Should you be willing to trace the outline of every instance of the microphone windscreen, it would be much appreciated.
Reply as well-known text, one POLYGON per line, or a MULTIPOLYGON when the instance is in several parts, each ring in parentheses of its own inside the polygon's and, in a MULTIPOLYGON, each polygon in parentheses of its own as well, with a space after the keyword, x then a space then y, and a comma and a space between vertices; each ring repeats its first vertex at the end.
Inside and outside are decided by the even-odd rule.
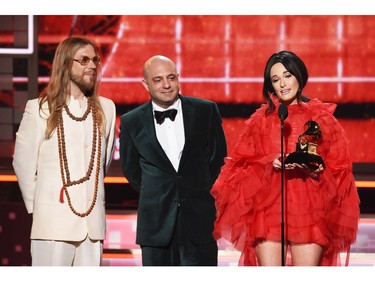
POLYGON ((278 110, 278 114, 280 119, 285 120, 288 116, 288 109, 286 104, 283 103, 279 106, 278 110))

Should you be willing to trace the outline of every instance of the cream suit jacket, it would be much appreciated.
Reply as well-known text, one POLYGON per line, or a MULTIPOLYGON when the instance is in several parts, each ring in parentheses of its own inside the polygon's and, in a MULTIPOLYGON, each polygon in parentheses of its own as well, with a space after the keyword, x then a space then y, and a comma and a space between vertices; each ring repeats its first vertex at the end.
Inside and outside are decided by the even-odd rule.
MULTIPOLYGON (((83 218, 74 214, 69 207, 66 196, 64 194, 64 204, 59 201, 62 184, 59 159, 57 134, 56 129, 50 139, 45 139, 46 115, 40 115, 39 110, 38 100, 34 99, 27 102, 24 114, 16 136, 15 149, 13 159, 13 165, 27 211, 33 215, 31 234, 31 239, 38 239, 72 241, 82 241, 88 235, 91 239, 104 240, 106 226, 105 211, 104 177, 112 159, 115 140, 115 132, 116 112, 114 103, 110 99, 99 97, 105 115, 106 129, 105 135, 102 135, 101 156, 101 165, 98 190, 96 203, 91 213, 83 218)), ((90 113, 85 121, 79 122, 73 120, 63 111, 66 151, 71 180, 77 180, 86 175, 92 149, 92 141, 93 129, 92 114, 90 113)), ((81 184, 68 187, 72 205, 77 212, 82 213, 87 211, 92 202, 95 184, 96 160, 95 160, 90 180, 81 184)), ((83 115, 87 107, 87 101, 85 97, 81 107, 71 96, 68 107, 72 114, 78 117, 83 115)))

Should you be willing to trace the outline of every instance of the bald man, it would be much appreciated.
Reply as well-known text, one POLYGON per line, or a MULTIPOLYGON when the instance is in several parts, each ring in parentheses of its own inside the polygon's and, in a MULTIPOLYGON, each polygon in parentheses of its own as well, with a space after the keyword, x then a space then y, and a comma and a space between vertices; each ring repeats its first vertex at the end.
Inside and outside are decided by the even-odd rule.
POLYGON ((150 95, 150 101, 121 116, 120 153, 122 169, 131 186, 139 192, 139 196, 136 243, 140 245, 142 250, 142 262, 144 266, 179 265, 183 266, 194 265, 216 266, 218 249, 212 234, 215 217, 214 199, 210 194, 210 190, 219 173, 227 152, 227 147, 220 114, 217 106, 214 102, 180 95, 179 78, 175 63, 167 57, 157 55, 145 61, 143 85, 150 95))

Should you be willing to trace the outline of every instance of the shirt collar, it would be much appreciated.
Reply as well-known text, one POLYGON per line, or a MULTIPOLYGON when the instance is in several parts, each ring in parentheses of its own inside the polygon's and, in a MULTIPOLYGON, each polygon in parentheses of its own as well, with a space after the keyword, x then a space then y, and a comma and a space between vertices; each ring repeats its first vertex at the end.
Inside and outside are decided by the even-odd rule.
POLYGON ((71 95, 68 97, 68 101, 67 104, 69 108, 73 106, 73 107, 80 108, 86 108, 87 106, 87 98, 88 97, 84 96, 81 104, 80 106, 79 101, 72 96, 71 95))
POLYGON ((175 109, 179 110, 181 106, 181 100, 178 98, 172 105, 167 108, 166 109, 161 107, 152 101, 152 106, 153 110, 162 111, 168 110, 171 109, 175 109))

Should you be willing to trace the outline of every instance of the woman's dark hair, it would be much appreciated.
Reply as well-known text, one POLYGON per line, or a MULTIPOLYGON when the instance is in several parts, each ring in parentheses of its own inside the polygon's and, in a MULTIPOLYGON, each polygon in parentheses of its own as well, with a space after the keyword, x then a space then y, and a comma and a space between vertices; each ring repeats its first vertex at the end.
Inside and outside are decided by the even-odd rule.
POLYGON ((292 52, 284 50, 274 54, 268 59, 264 72, 263 97, 267 100, 268 106, 267 113, 272 113, 275 109, 275 105, 272 101, 270 94, 275 94, 270 75, 270 71, 273 65, 277 63, 282 63, 286 70, 290 72, 294 76, 295 76, 299 84, 299 88, 297 94, 297 103, 306 102, 310 100, 310 99, 302 94, 302 90, 305 86, 307 82, 308 78, 308 72, 306 67, 304 63, 297 55, 292 52))

